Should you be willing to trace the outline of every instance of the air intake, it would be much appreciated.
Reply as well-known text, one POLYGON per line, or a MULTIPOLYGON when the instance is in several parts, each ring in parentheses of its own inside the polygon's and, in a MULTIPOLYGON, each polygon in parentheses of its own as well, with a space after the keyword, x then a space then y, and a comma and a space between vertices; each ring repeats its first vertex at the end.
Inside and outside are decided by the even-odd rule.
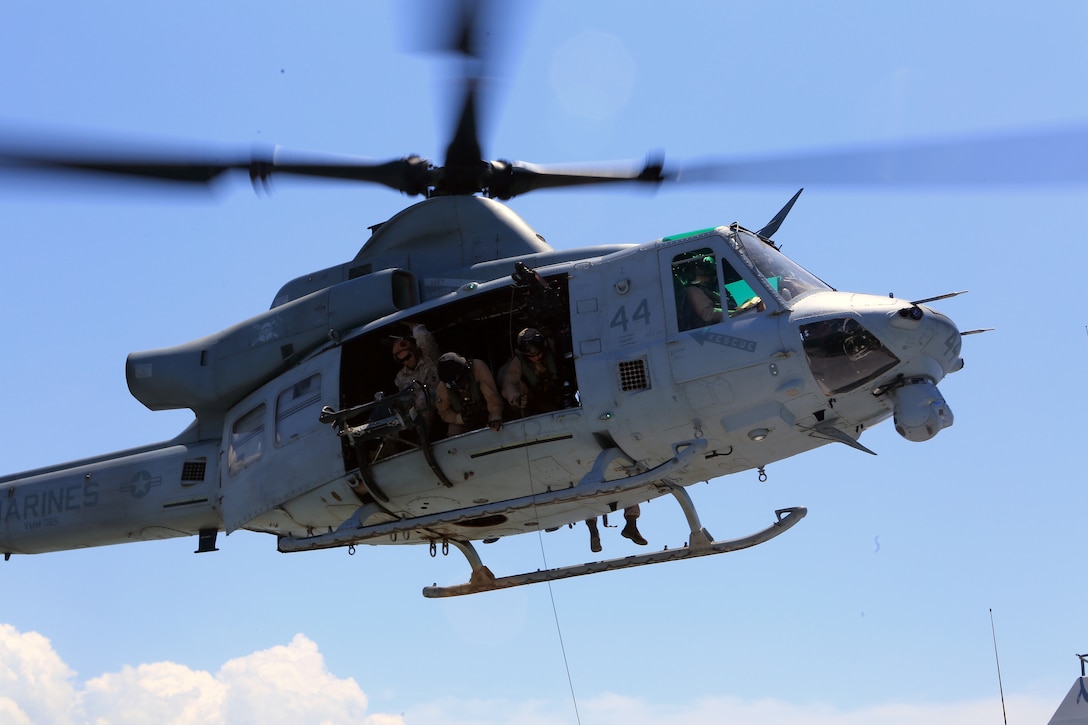
POLYGON ((620 362, 618 366, 620 386, 621 391, 625 392, 650 389, 650 384, 644 359, 636 359, 638 360, 620 362))

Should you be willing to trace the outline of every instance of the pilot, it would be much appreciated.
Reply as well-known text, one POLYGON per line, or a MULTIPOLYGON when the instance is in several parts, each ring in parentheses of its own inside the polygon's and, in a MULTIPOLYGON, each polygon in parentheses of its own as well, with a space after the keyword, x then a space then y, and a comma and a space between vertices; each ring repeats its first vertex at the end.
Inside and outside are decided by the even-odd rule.
POLYGON ((522 411, 525 416, 553 411, 567 406, 565 396, 568 392, 560 374, 555 354, 542 333, 534 328, 525 328, 517 335, 515 355, 505 368, 502 390, 503 397, 513 407, 522 411))
MULTIPOLYGON (((624 509, 625 525, 621 532, 622 536, 641 546, 647 545, 648 541, 642 536, 637 527, 637 520, 640 515, 640 506, 635 504, 624 509)), ((590 532, 590 543, 591 551, 595 553, 602 551, 602 547, 596 518, 584 520, 590 532)))
POLYGON ((716 266, 712 255, 696 258, 694 263, 691 280, 685 287, 679 316, 681 329, 686 330, 711 325, 722 321, 723 315, 721 296, 718 287, 716 266))
MULTIPOLYGON (((440 354, 438 346, 432 334, 423 324, 408 322, 406 324, 411 333, 412 337, 400 337, 394 340, 391 353, 402 367, 396 374, 394 382, 398 391, 403 391, 416 382, 422 384, 431 395, 435 395, 439 382, 437 367, 437 360, 440 354)), ((415 406, 418 411, 423 411, 425 416, 431 417, 431 412, 427 397, 427 392, 421 388, 417 388, 415 399, 415 406)))
POLYGON ((487 426, 496 432, 502 428, 503 403, 492 374, 486 363, 478 359, 468 360, 456 353, 450 352, 442 355, 437 361, 437 371, 441 384, 437 386, 436 401, 436 410, 441 419, 447 423, 449 436, 487 426))

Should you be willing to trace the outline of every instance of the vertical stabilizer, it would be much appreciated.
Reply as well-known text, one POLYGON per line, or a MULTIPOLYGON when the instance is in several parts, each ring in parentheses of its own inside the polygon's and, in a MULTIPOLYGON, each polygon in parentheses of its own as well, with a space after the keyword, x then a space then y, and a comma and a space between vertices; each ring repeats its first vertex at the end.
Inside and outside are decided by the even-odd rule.
POLYGON ((1048 725, 1088 725, 1088 677, 1082 676, 1076 680, 1066 696, 1050 720, 1048 725))

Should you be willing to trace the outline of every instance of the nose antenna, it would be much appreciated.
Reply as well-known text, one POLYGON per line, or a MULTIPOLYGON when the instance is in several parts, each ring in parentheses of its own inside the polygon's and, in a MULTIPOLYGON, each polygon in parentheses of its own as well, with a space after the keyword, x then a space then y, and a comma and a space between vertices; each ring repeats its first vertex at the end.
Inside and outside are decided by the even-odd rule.
POLYGON ((968 290, 961 290, 963 291, 954 292, 936 296, 913 301, 910 302, 911 305, 917 305, 952 298, 968 292, 968 290))

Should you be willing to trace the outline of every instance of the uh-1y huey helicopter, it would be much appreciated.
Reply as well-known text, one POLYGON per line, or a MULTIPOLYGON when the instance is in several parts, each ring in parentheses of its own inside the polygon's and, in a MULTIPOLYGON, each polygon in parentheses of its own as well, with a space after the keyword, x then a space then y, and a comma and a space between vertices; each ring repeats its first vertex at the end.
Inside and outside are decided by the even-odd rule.
MULTIPOLYGON (((768 528, 741 538, 716 542, 704 528, 686 486, 754 468, 834 442, 868 451, 857 439, 863 431, 889 418, 908 441, 926 441, 954 421, 937 383, 962 367, 960 330, 929 302, 837 291, 783 255, 771 240, 798 196, 756 232, 735 224, 673 234, 642 244, 555 250, 501 201, 538 189, 613 183, 651 185, 729 177, 738 167, 716 163, 672 171, 656 158, 637 170, 572 171, 483 158, 477 133, 477 77, 469 73, 457 125, 440 166, 415 156, 377 164, 355 158, 285 153, 231 158, 8 143, 0 148, 0 164, 7 173, 99 173, 203 184, 237 170, 258 184, 281 173, 376 183, 425 199, 381 223, 353 260, 291 280, 278 291, 269 310, 222 331, 172 348, 131 353, 125 367, 131 393, 151 410, 191 408, 196 420, 173 440, 0 478, 0 549, 6 556, 195 535, 198 552, 215 551, 218 532, 243 529, 273 534, 284 553, 367 544, 416 544, 461 550, 472 568, 466 584, 425 588, 425 596, 448 596, 734 550, 763 543, 796 524, 806 513, 802 506, 780 510, 768 528), (521 328, 547 333, 564 396, 553 409, 524 416, 508 405, 501 426, 447 435, 430 410, 437 391, 420 380, 399 392, 391 343, 423 325, 443 350, 482 361, 496 374, 515 353, 513 340, 521 328), (691 532, 687 547, 495 578, 472 544, 587 520, 668 494, 679 502, 691 532), (692 314, 691 296, 710 293, 707 317, 692 314)), ((456 48, 473 58, 472 23, 467 21, 456 48)), ((863 158, 854 154, 820 161, 837 169, 863 158)))

